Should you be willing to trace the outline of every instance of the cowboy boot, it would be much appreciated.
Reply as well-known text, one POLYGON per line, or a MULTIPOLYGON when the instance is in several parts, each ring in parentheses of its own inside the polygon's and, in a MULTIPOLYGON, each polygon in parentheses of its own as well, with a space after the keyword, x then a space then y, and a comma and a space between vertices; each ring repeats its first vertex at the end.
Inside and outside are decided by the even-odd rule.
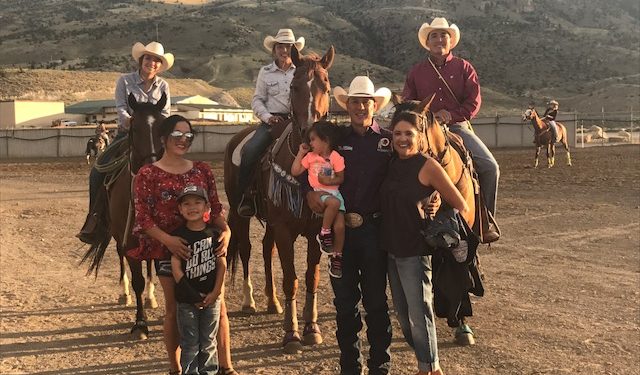
POLYGON ((98 218, 97 213, 89 213, 86 218, 85 222, 79 233, 75 236, 83 242, 90 245, 94 243, 96 239, 96 233, 95 233, 98 222, 98 218))
POLYGON ((243 194, 239 204, 237 210, 238 215, 244 218, 250 218, 256 215, 257 211, 255 196, 248 191, 243 194))

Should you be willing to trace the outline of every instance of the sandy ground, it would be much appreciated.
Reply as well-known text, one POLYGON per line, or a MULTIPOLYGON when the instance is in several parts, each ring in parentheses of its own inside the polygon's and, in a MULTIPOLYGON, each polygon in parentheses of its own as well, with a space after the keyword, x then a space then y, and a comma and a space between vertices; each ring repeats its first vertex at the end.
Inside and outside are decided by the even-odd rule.
MULTIPOLYGON (((477 346, 463 348, 452 345, 452 334, 441 319, 437 324, 441 362, 446 374, 640 374, 637 366, 640 361, 640 146, 584 148, 573 151, 574 167, 563 166, 564 153, 560 150, 556 169, 531 169, 533 150, 501 150, 496 152, 502 173, 498 215, 504 236, 494 247, 481 249, 487 292, 486 297, 473 300, 476 315, 471 322, 477 336, 477 346)), ((74 237, 85 216, 88 167, 78 160, 1 163, 0 206, 0 326, 0 374, 163 374, 167 369, 161 331, 162 308, 149 311, 151 333, 147 341, 134 341, 127 335, 135 310, 117 304, 118 293, 116 248, 109 249, 99 277, 85 276, 86 267, 78 264, 83 249, 74 237)), ((337 374, 338 350, 334 334, 334 312, 327 274, 323 271, 319 295, 320 324, 326 341, 317 347, 307 348, 299 355, 283 355, 280 349, 282 316, 264 314, 265 298, 256 292, 260 313, 250 316, 239 314, 241 282, 229 287, 228 302, 231 313, 234 365, 243 374, 337 374)), ((394 317, 394 338, 392 348, 393 374, 413 374, 416 368, 413 353, 406 345, 394 317)), ((254 253, 253 261, 255 291, 263 290, 262 258, 254 253)), ((303 240, 298 241, 299 278, 303 276, 303 240)), ((222 176, 220 157, 209 155, 217 176, 222 176)), ((263 231, 255 224, 252 232, 255 250, 263 231)), ((304 283, 300 283, 299 306, 303 303, 304 283)))

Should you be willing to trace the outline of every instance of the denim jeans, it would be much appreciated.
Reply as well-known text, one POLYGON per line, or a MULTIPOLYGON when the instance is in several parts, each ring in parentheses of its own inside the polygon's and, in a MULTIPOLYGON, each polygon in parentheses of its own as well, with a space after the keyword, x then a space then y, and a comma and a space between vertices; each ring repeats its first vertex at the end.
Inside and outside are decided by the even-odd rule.
POLYGON ((460 136, 463 140, 465 146, 472 154, 473 163, 478 176, 482 194, 486 205, 489 211, 495 216, 499 175, 500 175, 498 164, 491 152, 482 141, 482 140, 471 131, 465 123, 457 123, 449 126, 450 131, 460 136))
POLYGON ((554 142, 558 139, 558 130, 556 122, 553 120, 549 120, 551 121, 548 121, 554 142))
POLYGON ((431 260, 429 256, 418 256, 397 258, 389 253, 388 262, 389 283, 391 288, 393 302, 402 331, 406 341, 414 350, 418 363, 419 370, 427 372, 437 370, 439 366, 436 331, 432 304, 433 296, 431 278, 431 260))
POLYGON ((220 297, 211 306, 201 309, 192 304, 182 303, 178 303, 177 310, 177 320, 180 337, 181 356, 180 361, 183 375, 216 375, 219 369, 217 350, 216 343, 216 338, 219 325, 220 309, 220 297))
POLYGON ((361 351, 361 345, 358 335, 363 326, 360 310, 358 304, 361 298, 366 315, 365 320, 367 327, 367 336, 370 347, 368 363, 369 374, 376 375, 387 374, 390 367, 390 348, 392 334, 388 310, 386 291, 387 279, 387 255, 380 248, 380 241, 378 240, 379 226, 373 219, 356 228, 346 228, 343 256, 343 278, 330 278, 335 297, 334 302, 336 310, 337 331, 336 336, 341 353, 340 358, 341 374, 360 374, 363 366, 361 351))
POLYGON ((263 122, 261 122, 251 139, 243 146, 239 174, 238 192, 241 194, 245 192, 249 185, 252 173, 255 166, 268 146, 272 143, 271 129, 269 125, 263 122))

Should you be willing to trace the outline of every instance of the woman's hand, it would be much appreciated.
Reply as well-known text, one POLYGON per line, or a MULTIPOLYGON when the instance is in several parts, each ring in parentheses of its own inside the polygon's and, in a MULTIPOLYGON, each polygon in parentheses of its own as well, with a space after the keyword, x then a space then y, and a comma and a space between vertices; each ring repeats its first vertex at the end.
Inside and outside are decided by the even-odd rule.
POLYGON ((229 243, 230 242, 231 232, 230 227, 226 226, 225 230, 221 232, 219 238, 220 244, 214 251, 216 257, 226 257, 229 243))
POLYGON ((422 207, 426 215, 430 218, 434 218, 441 205, 441 198, 439 193, 436 191, 431 194, 428 198, 422 201, 422 207))
POLYGON ((172 254, 184 260, 188 260, 191 256, 191 252, 187 246, 188 242, 181 237, 173 236, 168 235, 163 243, 169 250, 172 254))

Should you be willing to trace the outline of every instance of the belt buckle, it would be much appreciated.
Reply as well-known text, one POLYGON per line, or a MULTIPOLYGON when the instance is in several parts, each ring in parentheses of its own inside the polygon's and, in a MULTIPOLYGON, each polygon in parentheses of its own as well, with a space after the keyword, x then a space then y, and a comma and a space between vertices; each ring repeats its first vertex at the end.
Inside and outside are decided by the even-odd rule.
POLYGON ((363 224, 364 220, 363 216, 357 213, 346 213, 345 216, 345 225, 350 228, 357 228, 361 226, 363 224))

